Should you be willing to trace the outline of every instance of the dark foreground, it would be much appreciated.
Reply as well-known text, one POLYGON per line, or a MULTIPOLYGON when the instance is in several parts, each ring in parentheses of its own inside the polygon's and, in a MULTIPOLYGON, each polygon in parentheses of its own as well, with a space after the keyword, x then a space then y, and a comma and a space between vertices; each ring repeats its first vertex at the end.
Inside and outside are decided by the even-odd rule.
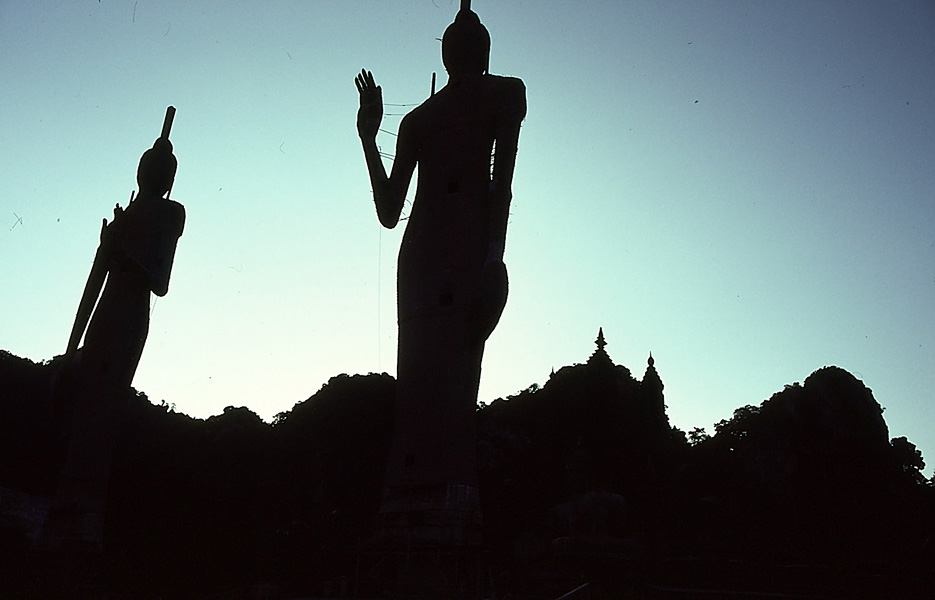
POLYGON ((54 364, 37 364, 0 351, 0 597, 5 598, 442 598, 659 598, 928 598, 935 583, 935 490, 924 476, 922 456, 906 438, 890 437, 879 403, 861 382, 842 369, 824 368, 759 404, 738 408, 731 419, 715 424, 715 435, 671 428, 665 413, 662 379, 651 364, 639 380, 600 350, 584 364, 559 369, 546 384, 481 407, 476 414, 485 546, 474 549, 390 547, 372 541, 389 441, 395 381, 387 375, 339 376, 269 425, 246 408, 232 408, 206 420, 193 419, 136 393, 129 398, 112 464, 102 553, 89 556, 40 554, 34 549, 65 452, 71 415, 67 403, 53 403, 47 391, 54 364))

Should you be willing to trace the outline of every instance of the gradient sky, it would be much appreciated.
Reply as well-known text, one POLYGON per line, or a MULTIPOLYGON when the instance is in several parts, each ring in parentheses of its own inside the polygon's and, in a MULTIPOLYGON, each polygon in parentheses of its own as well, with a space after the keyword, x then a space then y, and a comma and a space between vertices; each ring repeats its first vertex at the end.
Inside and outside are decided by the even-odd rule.
MULTIPOLYGON (((893 436, 907 436, 935 463, 932 398, 935 378, 935 4, 927 1, 883 2, 666 2, 474 0, 473 7, 492 34, 491 72, 524 79, 529 111, 521 134, 506 255, 512 290, 502 321, 487 344, 479 400, 486 402, 547 381, 551 368, 586 361, 603 326, 610 356, 641 378, 650 351, 657 361, 672 423, 686 430, 728 418, 736 407, 760 402, 826 364, 847 368, 874 391, 893 436)), ((414 105, 428 97, 433 70, 445 84, 438 39, 457 11, 457 0, 277 2, 3 1, 0 14, 0 348, 38 361, 62 354, 96 246, 101 219, 129 198, 139 157, 159 134, 166 105, 178 107, 172 138, 180 165, 172 196, 188 209, 168 295, 153 302, 151 332, 133 386, 198 418, 244 404, 267 419, 311 395, 336 373, 395 372, 395 259, 403 229, 380 229, 354 124, 358 100, 352 77, 363 67, 372 70, 388 104, 414 105)), ((383 128, 394 133, 407 106, 387 106, 383 128)), ((394 136, 381 132, 377 142, 392 154, 394 136)))

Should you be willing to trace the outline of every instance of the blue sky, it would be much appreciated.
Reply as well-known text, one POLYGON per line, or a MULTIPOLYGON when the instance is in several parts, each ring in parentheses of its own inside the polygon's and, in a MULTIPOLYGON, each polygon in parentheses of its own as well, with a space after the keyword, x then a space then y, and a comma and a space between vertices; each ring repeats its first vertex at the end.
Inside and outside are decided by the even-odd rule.
MULTIPOLYGON (((743 404, 756 404, 824 365, 839 365, 861 378, 884 408, 891 436, 905 435, 935 461, 932 396, 935 385, 935 5, 929 2, 550 2, 474 0, 473 6, 492 34, 491 72, 523 78, 529 107, 520 142, 506 254, 512 293, 500 324, 487 344, 479 400, 487 402, 547 380, 550 370, 588 359, 598 327, 604 327, 610 355, 641 378, 650 351, 665 385, 670 418, 680 428, 711 427, 743 404)), ((103 218, 130 197, 139 156, 157 137, 167 105, 178 107, 172 138, 180 165, 172 196, 188 209, 168 295, 153 304, 151 331, 134 386, 195 416, 206 417, 230 405, 246 405, 267 419, 311 395, 334 374, 395 371, 395 259, 403 228, 381 230, 373 210, 363 157, 354 126, 358 98, 352 79, 362 66, 372 70, 388 104, 413 105, 428 97, 433 70, 445 82, 438 41, 459 3, 441 0, 278 2, 104 2, 2 2, 0 10, 0 348, 39 361, 63 352, 103 218)), ((406 107, 387 107, 384 129, 394 132, 406 107)), ((394 136, 383 132, 377 141, 392 154, 394 136)))

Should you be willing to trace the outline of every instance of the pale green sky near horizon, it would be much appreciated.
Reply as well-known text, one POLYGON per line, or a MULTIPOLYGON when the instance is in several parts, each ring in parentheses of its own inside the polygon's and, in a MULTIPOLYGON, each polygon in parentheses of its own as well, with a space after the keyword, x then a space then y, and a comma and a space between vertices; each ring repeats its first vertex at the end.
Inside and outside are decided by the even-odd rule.
MULTIPOLYGON (((479 400, 486 402, 546 381, 552 368, 585 361, 602 326, 611 356, 641 378, 650 350, 664 383, 669 417, 680 428, 708 427, 744 404, 756 404, 825 365, 839 365, 863 380, 884 408, 891 437, 906 436, 935 462, 932 397, 935 374, 935 4, 919 1, 898 2, 548 2, 475 0, 472 5, 492 34, 491 72, 524 79, 529 109, 520 140, 506 255, 512 290, 502 321, 487 344, 479 400)), ((403 228, 381 230, 373 209, 364 161, 354 126, 358 98, 352 79, 362 66, 372 70, 387 103, 413 105, 427 98, 433 70, 445 85, 438 40, 459 5, 445 0, 275 2, 3 1, 0 14, 0 348, 39 361, 63 352, 103 218, 130 196, 139 157, 158 135, 167 105, 178 108, 172 138, 180 165, 172 196, 188 210, 168 295, 153 304, 150 336, 133 386, 196 417, 218 414, 227 405, 246 405, 266 419, 310 396, 335 374, 395 371, 395 259, 403 228)), ((394 132, 406 107, 387 107, 383 128, 394 132)), ((394 137, 380 134, 382 150, 393 153, 394 137)))

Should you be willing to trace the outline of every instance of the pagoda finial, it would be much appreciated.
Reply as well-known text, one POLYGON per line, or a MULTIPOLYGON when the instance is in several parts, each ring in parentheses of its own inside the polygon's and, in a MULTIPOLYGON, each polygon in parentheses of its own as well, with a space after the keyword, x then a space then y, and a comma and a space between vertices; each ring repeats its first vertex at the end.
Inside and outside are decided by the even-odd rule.
POLYGON ((652 356, 651 351, 650 351, 648 359, 648 365, 649 367, 653 367, 654 365, 654 359, 652 356))
POLYGON ((603 351, 605 346, 607 345, 603 334, 602 327, 600 327, 597 339, 596 338, 595 343, 599 351, 603 351))
POLYGON ((460 10, 471 10, 471 1, 469 0, 461 0, 460 6, 460 10))

